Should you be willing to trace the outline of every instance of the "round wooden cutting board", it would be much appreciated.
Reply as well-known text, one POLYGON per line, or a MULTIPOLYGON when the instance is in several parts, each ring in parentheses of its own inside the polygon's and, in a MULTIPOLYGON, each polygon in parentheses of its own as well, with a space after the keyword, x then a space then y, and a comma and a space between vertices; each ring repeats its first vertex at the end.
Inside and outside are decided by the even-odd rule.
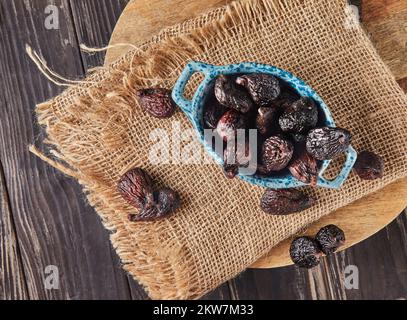
MULTIPOLYGON (((306 234, 313 235, 323 226, 330 224, 336 224, 344 230, 346 235, 346 244, 342 250, 347 248, 367 238, 380 230, 398 216, 407 205, 407 177, 388 186, 377 192, 363 198, 324 217, 307 229, 306 234)), ((164 28, 197 16, 204 12, 229 2, 225 0, 209 0, 205 1, 191 0, 134 0, 129 2, 118 22, 112 35, 110 44, 127 43, 138 45, 147 40, 164 28)), ((290 240, 288 239, 271 250, 268 254, 252 265, 253 268, 274 268, 292 264, 288 254, 290 240)), ((124 54, 129 48, 121 46, 108 50, 106 57, 105 64, 112 62, 124 54)))

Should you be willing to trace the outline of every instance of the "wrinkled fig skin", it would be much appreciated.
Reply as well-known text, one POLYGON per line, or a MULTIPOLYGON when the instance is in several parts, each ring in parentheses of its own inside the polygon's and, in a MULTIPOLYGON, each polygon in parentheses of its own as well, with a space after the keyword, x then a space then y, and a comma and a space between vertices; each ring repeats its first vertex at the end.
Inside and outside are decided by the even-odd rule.
POLYGON ((283 91, 277 99, 273 101, 272 105, 275 107, 279 108, 284 109, 288 108, 291 104, 300 99, 300 96, 297 94, 285 91, 283 91))
POLYGON ((176 105, 171 97, 171 91, 161 88, 153 88, 149 89, 144 89, 138 90, 136 94, 139 102, 142 108, 149 114, 154 117, 159 118, 169 118, 175 113, 176 109, 176 105))
POLYGON ((216 131, 221 138, 226 141, 235 137, 238 129, 246 129, 246 117, 238 112, 234 110, 229 110, 221 117, 217 124, 216 131))
POLYGON ((347 150, 351 142, 351 134, 348 130, 340 128, 323 127, 310 130, 307 136, 306 147, 308 153, 318 160, 323 160, 332 159, 336 157, 347 150))
POLYGON ((286 168, 292 157, 294 149, 293 145, 290 141, 286 140, 279 136, 272 136, 263 143, 261 156, 262 164, 266 167, 266 171, 279 171, 286 168))
POLYGON ((290 256, 292 260, 298 267, 310 269, 318 265, 320 262, 321 253, 316 242, 312 238, 303 236, 305 237, 300 237, 293 240, 290 247, 290 256))
POLYGON ((250 163, 251 158, 251 154, 250 145, 248 141, 246 141, 244 147, 236 147, 236 143, 228 143, 224 151, 224 162, 223 169, 224 167, 224 172, 227 178, 232 179, 239 173, 239 167, 248 167, 250 163))
POLYGON ((317 176, 318 172, 317 167, 317 162, 315 158, 314 158, 304 150, 303 150, 298 157, 291 162, 288 167, 289 171, 295 178, 304 183, 308 184, 312 186, 316 186, 317 182, 317 176))
POLYGON ((120 179, 117 185, 117 190, 126 201, 138 209, 142 209, 144 206, 149 204, 153 202, 153 196, 152 179, 145 171, 140 168, 134 168, 123 175, 120 179))
POLYGON ((334 225, 327 225, 319 230, 315 238, 315 242, 316 241, 320 250, 327 255, 333 253, 341 246, 345 243, 345 235, 343 231, 338 227, 334 225))
POLYGON ((262 74, 259 73, 255 74, 250 74, 241 76, 236 79, 236 83, 246 88, 250 94, 254 102, 260 107, 266 107, 270 106, 273 101, 280 95, 281 91, 279 80, 273 76, 268 74, 262 74))
POLYGON ((303 133, 312 128, 315 127, 318 121, 318 110, 316 105, 313 100, 304 97, 289 105, 285 110, 279 119, 279 124, 281 128, 284 132, 291 133, 303 133))
POLYGON ((206 128, 212 129, 216 129, 217 124, 219 120, 222 116, 227 110, 226 108, 216 101, 211 101, 206 105, 204 113, 204 123, 206 128))
POLYGON ((261 199, 260 206, 262 210, 266 213, 274 215, 286 215, 298 212, 300 212, 309 208, 315 203, 315 199, 300 191, 296 189, 290 188, 292 189, 267 189, 264 193, 261 199))
POLYGON ((151 204, 145 206, 138 215, 130 215, 129 219, 134 222, 143 221, 153 221, 167 217, 180 207, 180 200, 179 196, 176 192, 169 188, 163 188, 158 191, 154 192, 154 202, 151 204))
POLYGON ((269 136, 272 133, 276 126, 276 120, 278 111, 277 108, 273 107, 260 107, 257 114, 256 119, 256 127, 261 135, 265 136, 269 136))
POLYGON ((305 134, 295 133, 290 135, 293 142, 297 143, 298 144, 304 144, 306 140, 307 136, 305 134))
POLYGON ((122 197, 133 206, 140 210, 140 214, 130 214, 127 218, 131 221, 151 221, 165 217, 174 212, 180 205, 180 199, 177 193, 171 189, 167 188, 163 188, 157 191, 153 191, 153 182, 150 176, 141 168, 135 168, 130 170, 120 178, 117 188, 122 197))
POLYGON ((242 113, 246 113, 253 109, 254 105, 248 93, 243 90, 236 85, 232 80, 221 74, 216 80, 214 89, 215 95, 220 104, 224 105, 225 107, 230 108, 242 113))
POLYGON ((372 152, 368 151, 363 151, 358 154, 357 160, 354 166, 354 170, 361 179, 366 180, 372 180, 379 179, 383 177, 384 167, 384 160, 378 155, 372 152))

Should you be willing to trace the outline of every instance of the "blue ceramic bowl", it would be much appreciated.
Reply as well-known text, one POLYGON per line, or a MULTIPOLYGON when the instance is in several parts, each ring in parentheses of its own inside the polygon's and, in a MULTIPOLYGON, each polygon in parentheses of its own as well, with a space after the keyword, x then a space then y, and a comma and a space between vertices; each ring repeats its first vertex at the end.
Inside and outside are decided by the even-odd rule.
MULTIPOLYGON (((322 124, 326 126, 335 127, 335 123, 329 110, 325 103, 314 90, 303 81, 292 74, 286 71, 273 66, 255 63, 242 63, 224 66, 216 66, 207 64, 200 62, 190 62, 186 66, 176 83, 172 93, 172 98, 188 117, 193 125, 200 141, 204 146, 208 153, 222 166, 223 160, 212 148, 205 140, 204 134, 203 117, 203 110, 207 95, 213 88, 213 82, 218 75, 257 73, 263 73, 270 74, 282 80, 292 87, 300 96, 312 98, 318 105, 320 110, 324 116, 324 120, 322 124), (186 99, 184 95, 185 87, 192 75, 197 72, 202 73, 205 77, 198 87, 194 95, 192 100, 186 99)), ((321 187, 332 188, 336 189, 340 188, 348 176, 357 158, 357 152, 350 146, 346 152, 346 160, 340 173, 334 180, 328 180, 323 177, 324 172, 330 164, 330 160, 322 161, 318 174, 317 185, 321 187)), ((298 187, 306 185, 288 173, 272 177, 239 175, 240 178, 250 183, 267 188, 289 188, 298 187)))

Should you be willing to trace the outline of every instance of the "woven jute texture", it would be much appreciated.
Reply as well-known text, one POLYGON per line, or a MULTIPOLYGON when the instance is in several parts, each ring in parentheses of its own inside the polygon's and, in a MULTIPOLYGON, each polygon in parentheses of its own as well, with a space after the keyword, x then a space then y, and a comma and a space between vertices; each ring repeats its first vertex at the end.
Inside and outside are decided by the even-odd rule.
MULTIPOLYGON (((330 212, 382 187, 407 174, 407 99, 375 51, 366 35, 355 20, 344 0, 289 0, 247 0, 234 3, 162 32, 140 48, 132 51, 111 66, 88 77, 83 85, 70 88, 56 98, 37 107, 38 120, 46 129, 51 158, 58 161, 61 170, 77 178, 83 186, 89 201, 96 209, 111 234, 111 240, 123 263, 124 268, 142 284, 153 299, 176 299, 197 298, 239 273, 266 253, 275 245, 330 212), (197 60, 219 65, 250 61, 274 65, 292 72, 309 83, 321 96, 330 108, 338 125, 350 129, 354 136, 353 145, 357 150, 366 149, 376 152, 384 157, 386 164, 385 176, 381 181, 363 182, 352 174, 340 190, 317 189, 313 191, 318 198, 317 204, 307 211, 287 216, 273 216, 263 213, 259 208, 259 200, 264 190, 237 179, 231 181, 224 178, 221 168, 213 163, 200 164, 199 155, 205 154, 190 131, 191 125, 181 111, 171 119, 157 120, 145 114, 134 99, 137 88, 156 86, 172 87, 186 63, 191 60, 197 60), (136 166, 146 169, 158 183, 169 186, 180 193, 184 205, 171 218, 157 222, 131 223, 126 217, 135 210, 125 202, 116 191, 116 181, 129 168, 136 166), (189 147, 191 157, 195 156, 196 163, 184 164, 185 159, 173 150, 170 162, 157 165, 150 156, 155 136, 164 137, 167 132, 170 142, 178 126, 187 132, 180 146, 183 155, 189 147)), ((190 95, 200 78, 195 77, 188 89, 190 95)), ((332 166, 332 173, 339 169, 339 162, 332 166)))

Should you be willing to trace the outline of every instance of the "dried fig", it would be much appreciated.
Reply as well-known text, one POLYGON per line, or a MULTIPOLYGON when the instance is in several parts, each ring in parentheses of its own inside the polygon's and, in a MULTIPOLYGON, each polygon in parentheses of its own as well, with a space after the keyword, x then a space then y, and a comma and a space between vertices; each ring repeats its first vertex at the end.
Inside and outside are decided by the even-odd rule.
POLYGON ((279 171, 285 168, 288 164, 292 158, 294 149, 293 145, 290 141, 286 140, 279 136, 273 136, 265 140, 262 147, 261 159, 263 164, 266 168, 266 171, 279 171))
POLYGON ((153 88, 149 89, 144 89, 138 90, 136 94, 139 102, 142 108, 148 113, 154 117, 159 118, 169 118, 175 113, 176 109, 176 105, 171 97, 171 91, 163 88, 153 88))
POLYGON ((345 243, 345 236, 344 232, 340 228, 336 226, 331 224, 324 227, 320 229, 315 238, 316 241, 321 251, 328 255, 335 252, 337 249, 345 243))
POLYGON ((340 128, 324 127, 320 128, 317 128, 310 131, 307 136, 306 147, 308 153, 318 160, 332 159, 339 155, 347 150, 351 142, 351 134, 348 130, 340 128))
POLYGON ((378 179, 383 177, 384 167, 384 162, 382 158, 378 155, 372 152, 368 151, 363 151, 358 154, 357 160, 354 166, 354 170, 361 179, 367 180, 371 180, 378 179))
POLYGON ((266 136, 270 135, 275 127, 277 115, 278 112, 277 108, 271 107, 261 107, 258 109, 258 113, 256 119, 256 126, 258 130, 261 135, 266 136))
POLYGON ((300 96, 297 93, 285 90, 289 88, 283 88, 281 89, 285 91, 282 91, 280 94, 278 98, 273 101, 272 106, 283 109, 285 109, 291 105, 293 103, 298 100, 299 100, 300 96))
POLYGON ((227 110, 226 108, 216 101, 211 101, 206 105, 204 113, 204 123, 206 127, 207 128, 212 129, 216 129, 217 124, 223 114, 225 114, 227 110))
POLYGON ((237 87, 233 81, 224 75, 220 75, 216 80, 214 89, 215 95, 218 101, 223 105, 227 107, 235 110, 242 113, 246 113, 253 109, 254 105, 248 93, 241 89, 237 87))
POLYGON ((314 158, 303 149, 299 154, 288 166, 289 171, 295 178, 304 183, 309 184, 312 186, 316 186, 317 180, 317 172, 318 174, 317 166, 317 162, 315 158, 314 158))
POLYGON ((120 179, 117 185, 118 191, 125 200, 130 204, 139 209, 142 209, 146 205, 153 203, 153 190, 152 185, 153 185, 151 177, 144 170, 140 168, 135 168, 125 173, 120 179))
POLYGON ((241 76, 236 79, 236 83, 246 88, 250 94, 253 100, 257 105, 261 107, 265 107, 270 106, 273 101, 280 95, 281 90, 279 80, 275 77, 269 74, 255 73, 241 76))
POLYGON ((149 204, 144 207, 138 215, 132 215, 128 218, 132 221, 153 221, 167 217, 180 207, 180 199, 178 194, 173 190, 169 188, 164 188, 154 192, 154 202, 149 204))
POLYGON ((281 128, 284 132, 293 133, 303 133, 314 127, 318 121, 318 110, 316 105, 311 98, 304 98, 304 97, 292 103, 289 107, 287 107, 279 119, 279 124, 281 128))
POLYGON ((300 237, 294 239, 291 244, 289 252, 290 252, 290 256, 293 262, 298 266, 302 268, 306 268, 308 269, 312 268, 316 266, 320 263, 320 258, 322 255, 321 251, 319 250, 317 242, 313 239, 309 237, 304 236, 300 237))
POLYGON ((238 112, 234 110, 229 110, 221 117, 217 124, 216 131, 221 138, 226 141, 235 137, 238 129, 245 129, 247 124, 246 121, 246 117, 238 112))
POLYGON ((267 189, 263 195, 261 199, 260 206, 262 210, 266 213, 274 215, 285 215, 290 214, 308 209, 315 203, 315 199, 300 191, 296 189, 267 189))
POLYGON ((228 143, 224 151, 224 172, 226 176, 230 179, 234 178, 239 172, 239 167, 243 167, 247 168, 250 164, 251 160, 251 150, 249 142, 246 140, 244 146, 233 143, 228 143))

